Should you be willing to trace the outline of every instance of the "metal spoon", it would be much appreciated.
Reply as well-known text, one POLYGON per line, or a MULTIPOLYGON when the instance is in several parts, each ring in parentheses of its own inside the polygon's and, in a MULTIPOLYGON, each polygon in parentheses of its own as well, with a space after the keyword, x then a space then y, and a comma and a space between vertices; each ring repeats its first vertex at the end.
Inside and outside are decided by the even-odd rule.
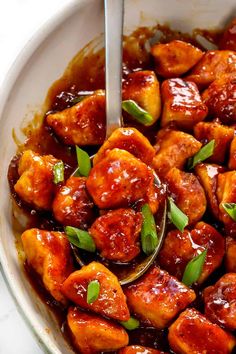
MULTIPOLYGON (((114 130, 122 126, 122 111, 121 107, 122 97, 121 89, 122 75, 122 42, 123 26, 124 4, 124 0, 104 0, 105 12, 105 40, 106 62, 106 115, 107 119, 106 126, 106 138, 107 140, 114 130)), ((154 252, 149 256, 144 259, 127 273, 124 278, 120 278, 119 281, 121 285, 129 284, 143 275, 153 263, 157 256, 164 240, 166 224, 167 203, 165 199, 162 208, 162 215, 160 219, 160 225, 158 237, 158 244, 154 252)), ((73 246, 73 250, 77 261, 82 267, 85 264, 81 258, 78 249, 73 246)), ((159 187, 166 188, 153 170, 154 178, 154 183, 159 187)), ((94 159, 92 155, 91 160, 94 159)))

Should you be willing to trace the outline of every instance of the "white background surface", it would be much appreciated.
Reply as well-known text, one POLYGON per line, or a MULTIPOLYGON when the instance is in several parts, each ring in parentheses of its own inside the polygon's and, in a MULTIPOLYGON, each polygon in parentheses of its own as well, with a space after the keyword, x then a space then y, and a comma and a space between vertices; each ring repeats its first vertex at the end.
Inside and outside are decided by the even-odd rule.
MULTIPOLYGON (((62 6, 70 2, 69 0, 42 0, 38 1, 34 0, 0 0, 0 89, 2 89, 2 84, 8 70, 14 61, 18 53, 41 25, 47 20, 62 6)), ((43 353, 36 342, 30 331, 18 313, 15 305, 9 293, 0 272, 0 354, 41 354, 43 353)))

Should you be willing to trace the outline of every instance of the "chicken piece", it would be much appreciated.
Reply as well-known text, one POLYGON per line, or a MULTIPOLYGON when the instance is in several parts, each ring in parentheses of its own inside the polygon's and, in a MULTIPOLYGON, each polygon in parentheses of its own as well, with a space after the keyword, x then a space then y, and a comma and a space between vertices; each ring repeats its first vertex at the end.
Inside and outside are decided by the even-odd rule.
POLYGON ((164 354, 164 352, 151 348, 141 346, 137 345, 133 345, 120 349, 118 352, 118 354, 164 354))
POLYGON ((56 194, 52 205, 53 211, 54 216, 57 221, 66 226, 68 225, 84 229, 87 229, 91 224, 94 218, 93 203, 86 189, 86 178, 82 177, 70 177, 66 182, 66 184, 59 189, 56 194))
POLYGON ((151 53, 154 57, 155 65, 155 70, 157 74, 162 76, 166 78, 178 77, 185 73, 190 69, 201 59, 204 54, 201 50, 195 47, 189 43, 184 42, 180 40, 174 40, 170 42, 165 44, 158 43, 151 47, 151 53))
POLYGON ((221 265, 224 256, 225 248, 225 242, 223 237, 211 226, 203 222, 198 222, 192 231, 186 230, 182 232, 178 230, 174 230, 169 232, 164 240, 164 244, 160 252, 158 260, 159 265, 171 274, 181 280, 186 266, 188 262, 206 249, 207 249, 207 254, 201 275, 196 283, 201 284, 208 278, 211 273, 221 265))
POLYGON ((205 191, 205 193, 207 200, 207 204, 208 208, 212 214, 217 220, 219 216, 219 210, 218 201, 216 193, 217 187, 217 177, 219 173, 223 173, 225 170, 223 166, 221 166, 214 164, 210 164, 200 163, 195 166, 195 172, 199 180, 205 191))
POLYGON ((88 177, 86 184, 87 188, 95 203, 99 208, 104 209, 124 207, 128 207, 146 195, 147 189, 154 178, 152 171, 141 161, 125 150, 117 149, 113 149, 107 153, 106 157, 92 168, 88 177))
POLYGON ((120 321, 127 321, 130 317, 129 310, 126 303, 126 298, 116 276, 100 263, 94 261, 88 265, 83 267, 79 270, 72 273, 65 281, 62 286, 62 290, 65 296, 81 307, 120 321), (93 303, 89 304, 87 302, 87 288, 89 283, 95 280, 99 281, 100 289, 98 298, 93 303))
POLYGON ((54 175, 53 172, 53 167, 59 160, 56 159, 51 155, 40 156, 39 154, 34 152, 30 150, 23 151, 23 153, 19 161, 18 170, 19 176, 20 176, 14 187, 15 191, 20 197, 23 201, 38 209, 51 210, 52 203, 56 188, 56 186, 53 182, 54 175))
POLYGON ((188 354, 192 353, 197 354, 230 354, 236 343, 235 338, 226 332, 217 325, 212 323, 203 315, 195 309, 191 308, 182 312, 175 322, 170 326, 169 331, 168 338, 171 349, 177 354, 188 354))
POLYGON ((34 228, 24 231, 21 237, 25 254, 26 255, 27 263, 38 273, 42 280, 45 287, 56 300, 66 305, 67 301, 62 292, 61 289, 62 284, 73 271, 73 262, 71 252, 70 243, 62 232, 47 231, 34 228))
POLYGON ((226 50, 213 50, 211 51, 207 51, 199 62, 193 68, 190 72, 190 74, 184 79, 190 81, 195 82, 200 90, 208 86, 216 79, 223 75, 223 74, 235 72, 236 68, 236 54, 234 51, 226 50))
POLYGON ((226 237, 226 250, 225 263, 226 269, 228 272, 232 272, 236 273, 236 239, 235 239, 231 237, 226 237))
POLYGON ((232 124, 236 123, 236 93, 235 95, 236 89, 236 68, 234 74, 223 75, 218 78, 212 82, 208 88, 204 91, 202 95, 202 99, 208 108, 210 115, 214 117, 218 118, 225 124, 232 124))
POLYGON ((95 221, 92 225, 89 231, 94 240, 97 248, 100 252, 101 256, 110 260, 124 262, 129 262, 139 254, 140 250, 139 243, 138 243, 142 225, 142 214, 131 209, 117 209, 99 217, 95 221))
POLYGON ((95 145, 102 144, 105 139, 106 129, 105 97, 105 94, 101 89, 92 95, 84 99, 75 105, 60 112, 49 114, 46 119, 49 126, 52 127, 55 132, 60 138, 64 144, 71 145, 95 145))
POLYGON ((236 51, 236 18, 234 18, 224 32, 221 38, 219 45, 219 49, 225 49, 229 50, 236 51))
POLYGON ((199 182, 196 176, 192 173, 188 173, 181 171, 177 168, 173 167, 167 174, 165 178, 168 190, 171 196, 174 200, 177 206, 187 215, 189 220, 189 224, 192 224, 200 220, 204 214, 206 210, 207 203, 205 193, 203 188, 199 182))
POLYGON ((205 314, 209 320, 227 329, 232 331, 236 329, 236 277, 236 273, 227 273, 220 278, 215 284, 204 289, 203 295, 205 307, 205 314))
POLYGON ((153 71, 136 71, 138 72, 133 72, 129 74, 123 83, 122 92, 122 96, 123 100, 134 100, 139 106, 145 110, 152 116, 153 120, 149 125, 153 124, 157 121, 160 116, 161 112, 161 105, 160 86, 156 76, 153 71))
POLYGON ((141 160, 145 163, 149 165, 152 161, 155 154, 155 150, 154 149, 147 138, 141 133, 137 129, 130 127, 125 128, 119 128, 114 131, 108 139, 104 143, 96 154, 93 159, 93 165, 95 165, 103 159, 110 150, 117 148, 125 150, 129 152, 133 155, 141 160))
POLYGON ((125 288, 125 292, 130 310, 149 325, 159 329, 167 327, 177 314, 187 307, 191 302, 195 300, 196 296, 194 291, 190 289, 166 272, 155 266, 140 279, 125 288))
POLYGON ((223 203, 236 203, 236 171, 229 171, 231 172, 226 172, 218 175, 217 197, 218 198, 219 206, 219 219, 224 223, 227 228, 227 229, 232 236, 236 236, 236 223, 228 214, 223 207, 223 203))
POLYGON ((126 332, 123 327, 113 322, 111 322, 97 315, 83 312, 75 307, 71 307, 68 312, 67 319, 68 325, 72 334, 74 343, 76 347, 81 353, 86 354, 93 354, 98 352, 115 351, 127 345, 129 340, 128 334, 126 332))
POLYGON ((162 98, 164 103, 161 121, 161 126, 163 127, 167 126, 171 122, 175 122, 176 126, 180 129, 188 130, 192 130, 195 124, 205 119, 206 115, 207 117, 208 110, 207 106, 203 103, 199 92, 197 86, 192 82, 185 81, 177 78, 173 79, 165 80, 162 84, 161 88, 162 98))
POLYGON ((156 150, 156 154, 153 160, 152 165, 156 172, 160 177, 164 177, 172 167, 176 167, 180 169, 183 169, 186 162, 189 157, 191 157, 199 151, 202 145, 202 144, 195 139, 192 135, 183 132, 167 129, 161 129, 157 135, 157 142, 155 146, 156 150))
POLYGON ((236 136, 235 136, 232 141, 230 147, 230 154, 228 166, 230 170, 236 170, 236 136))
POLYGON ((205 144, 209 142, 214 139, 215 143, 213 155, 208 159, 209 162, 218 163, 220 164, 224 162, 227 153, 229 149, 230 144, 234 136, 234 129, 230 127, 224 126, 217 122, 200 122, 194 126, 194 135, 197 140, 201 141, 201 143, 205 144))

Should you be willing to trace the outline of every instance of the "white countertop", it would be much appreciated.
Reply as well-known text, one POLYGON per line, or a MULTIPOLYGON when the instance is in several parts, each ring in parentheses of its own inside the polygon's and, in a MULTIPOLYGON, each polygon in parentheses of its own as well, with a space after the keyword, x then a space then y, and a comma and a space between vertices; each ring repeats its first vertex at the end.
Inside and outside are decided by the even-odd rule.
MULTIPOLYGON (((52 16, 59 7, 65 5, 70 0, 42 0, 38 1, 30 0, 1 0, 0 3, 0 79, 0 88, 8 70, 19 52, 37 29, 48 19, 52 16)), ((36 342, 30 331, 19 314, 3 279, 1 272, 0 273, 0 354, 41 354, 43 353, 36 342)))

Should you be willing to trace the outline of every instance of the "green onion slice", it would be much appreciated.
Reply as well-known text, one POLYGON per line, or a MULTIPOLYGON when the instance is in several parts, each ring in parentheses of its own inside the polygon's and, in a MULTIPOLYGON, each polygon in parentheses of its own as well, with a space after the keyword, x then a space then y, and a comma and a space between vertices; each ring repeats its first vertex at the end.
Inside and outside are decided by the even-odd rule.
POLYGON ((87 302, 88 304, 92 304, 94 302, 98 299, 100 291, 100 284, 98 280, 93 280, 88 284, 87 291, 87 302))
POLYGON ((126 100, 122 102, 122 109, 126 111, 128 113, 140 123, 145 125, 149 125, 153 123, 153 117, 145 110, 138 105, 135 101, 131 100, 126 100))
POLYGON ((71 102, 71 103, 75 105, 76 104, 80 102, 87 97, 89 97, 85 95, 81 95, 79 96, 78 96, 72 99, 71 102))
POLYGON ((132 317, 129 317, 131 318, 127 321, 120 321, 121 325, 127 329, 128 330, 133 330, 139 327, 140 324, 138 320, 132 317))
POLYGON ((204 251, 195 257, 190 261, 188 263, 185 269, 183 276, 182 281, 186 286, 190 286, 198 280, 202 272, 203 267, 206 259, 207 251, 208 250, 204 250, 204 251))
POLYGON ((81 249, 85 250, 89 252, 95 252, 96 248, 94 241, 92 237, 88 232, 74 227, 68 226, 65 227, 65 232, 70 243, 81 249))
POLYGON ((215 141, 214 139, 212 140, 201 148, 194 156, 188 159, 187 167, 190 169, 194 168, 198 163, 202 162, 208 158, 213 155, 215 145, 215 141))
POLYGON ((172 198, 168 197, 169 205, 168 217, 171 222, 182 232, 184 231, 184 229, 188 224, 188 216, 185 214, 177 207, 172 198))
POLYGON ((142 210, 143 221, 141 231, 141 243, 143 252, 147 255, 149 255, 154 252, 154 251, 158 244, 158 238, 156 229, 156 225, 154 217, 148 204, 144 204, 142 207, 141 212, 142 210))
POLYGON ((83 150, 77 146, 76 147, 76 153, 77 157, 78 167, 74 173, 73 175, 76 176, 83 176, 87 177, 88 176, 91 169, 91 163, 89 155, 83 150))
POLYGON ((222 206, 224 209, 233 220, 236 221, 236 203, 222 203, 222 206))
POLYGON ((57 161, 53 167, 53 180, 54 184, 57 184, 64 181, 64 165, 63 161, 58 161, 58 163, 57 161))

